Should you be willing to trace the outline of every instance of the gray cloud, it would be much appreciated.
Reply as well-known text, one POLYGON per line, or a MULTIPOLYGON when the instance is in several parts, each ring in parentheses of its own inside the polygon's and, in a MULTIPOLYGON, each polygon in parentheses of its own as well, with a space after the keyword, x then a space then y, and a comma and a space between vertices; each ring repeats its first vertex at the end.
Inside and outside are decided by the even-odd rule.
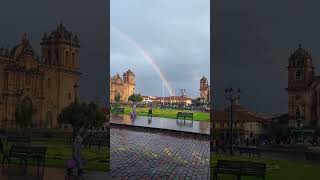
MULTIPOLYGON (((191 97, 199 95, 199 80, 203 74, 209 78, 210 70, 210 11, 209 0, 198 1, 194 0, 183 0, 169 1, 171 0, 157 1, 140 0, 136 1, 111 0, 111 23, 122 31, 127 34, 144 48, 154 58, 156 62, 163 71, 169 82, 174 85, 177 94, 180 88, 185 88, 191 97)), ((137 77, 137 91, 149 95, 162 95, 162 82, 156 72, 148 62, 137 51, 134 46, 124 40, 117 32, 111 31, 111 73, 121 72, 129 68, 134 70, 137 77)))
POLYGON ((213 24, 214 28, 213 41, 214 50, 213 55, 214 66, 213 73, 214 79, 215 103, 217 108, 222 108, 225 103, 223 92, 224 88, 229 87, 241 87, 244 91, 241 102, 252 111, 264 111, 278 113, 287 112, 287 94, 285 90, 287 83, 287 72, 286 68, 289 56, 294 50, 298 48, 298 41, 302 40, 303 47, 311 49, 316 67, 320 68, 320 40, 318 35, 320 26, 317 22, 320 13, 318 9, 320 6, 320 2, 315 0, 308 0, 304 1, 294 0, 285 0, 279 1, 275 0, 263 1, 247 0, 243 1, 231 0, 226 1, 214 1, 213 18, 213 24))
POLYGON ((106 1, 69 0, 54 0, 56 1, 40 0, 25 1, 15 0, 5 0, 1 2, 0 11, 1 23, 0 33, 1 35, 0 46, 5 46, 9 45, 11 47, 19 43, 22 34, 26 31, 34 48, 40 53, 40 42, 43 32, 48 32, 54 30, 60 21, 63 21, 68 29, 78 34, 81 42, 80 57, 80 67, 82 72, 80 94, 82 99, 87 100, 92 100, 98 97, 106 104, 106 94, 107 74, 108 70, 107 63, 107 45, 108 41, 107 36, 108 32, 107 25, 108 6, 106 1))

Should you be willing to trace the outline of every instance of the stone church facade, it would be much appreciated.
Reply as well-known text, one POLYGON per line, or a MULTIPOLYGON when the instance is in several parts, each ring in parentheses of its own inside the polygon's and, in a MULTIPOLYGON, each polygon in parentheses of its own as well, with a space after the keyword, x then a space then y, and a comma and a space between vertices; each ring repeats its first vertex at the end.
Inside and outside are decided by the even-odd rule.
POLYGON ((312 127, 310 128, 320 127, 320 76, 315 76, 315 69, 313 65, 313 60, 310 51, 305 49, 301 47, 301 44, 299 44, 299 48, 289 57, 288 74, 288 86, 287 90, 288 94, 288 114, 289 118, 288 125, 294 128, 298 127, 298 123, 301 122, 303 126, 312 127))
POLYGON ((75 97, 78 93, 74 89, 74 85, 79 83, 80 76, 79 61, 79 55, 80 43, 78 37, 70 31, 68 31, 62 23, 54 30, 50 34, 44 33, 41 43, 41 56, 38 56, 31 45, 26 35, 23 36, 19 44, 11 49, 0 48, 0 128, 16 128, 15 113, 16 107, 20 100, 27 99, 32 103, 33 111, 32 128, 58 128, 57 118, 62 109, 74 101, 75 97))
POLYGON ((113 103, 115 102, 115 98, 117 94, 120 95, 120 102, 125 103, 129 102, 128 101, 129 96, 133 94, 135 91, 135 75, 129 68, 129 70, 123 73, 123 78, 118 74, 117 74, 112 78, 110 78, 110 102, 113 103))

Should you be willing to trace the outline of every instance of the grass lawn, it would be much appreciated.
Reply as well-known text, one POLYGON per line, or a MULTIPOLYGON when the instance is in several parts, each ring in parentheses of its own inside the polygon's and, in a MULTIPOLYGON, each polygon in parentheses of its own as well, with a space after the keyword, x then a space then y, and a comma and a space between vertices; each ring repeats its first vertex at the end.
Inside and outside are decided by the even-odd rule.
MULTIPOLYGON (((152 111, 154 117, 160 117, 176 119, 176 116, 179 111, 182 111, 180 110, 173 110, 167 109, 153 108, 152 111)), ((193 113, 193 116, 194 120, 199 121, 205 121, 209 122, 210 120, 210 113, 208 112, 189 111, 184 111, 193 113)), ((138 117, 139 116, 147 116, 148 114, 148 108, 137 108, 138 117)), ((125 112, 123 112, 129 116, 132 111, 132 107, 125 106, 125 112)))
MULTIPOLYGON (((37 146, 46 146, 47 148, 46 161, 46 166, 48 167, 65 168, 66 159, 67 160, 71 158, 72 151, 71 143, 66 141, 68 140, 58 139, 53 139, 49 140, 37 141, 32 141, 32 145, 37 146)), ((85 170, 90 171, 104 171, 104 172, 108 171, 110 166, 109 162, 109 149, 105 147, 100 150, 97 148, 84 148, 83 146, 82 151, 82 155, 83 155, 86 162, 85 166, 85 170)), ((2 160, 2 155, 0 155, 0 156, 2 160)))
MULTIPOLYGON (((291 161, 282 159, 277 160, 254 157, 238 156, 232 156, 218 155, 211 158, 211 165, 215 166, 218 159, 229 160, 240 160, 249 161, 262 162, 266 163, 267 167, 267 173, 266 180, 320 180, 320 165, 310 164, 306 164, 305 162, 295 161, 291 161)), ((237 177, 231 175, 219 175, 219 179, 224 180, 233 180, 237 177)), ((241 179, 245 180, 258 179, 253 177, 244 177, 241 179)), ((211 171, 211 177, 213 177, 213 171, 211 171)))

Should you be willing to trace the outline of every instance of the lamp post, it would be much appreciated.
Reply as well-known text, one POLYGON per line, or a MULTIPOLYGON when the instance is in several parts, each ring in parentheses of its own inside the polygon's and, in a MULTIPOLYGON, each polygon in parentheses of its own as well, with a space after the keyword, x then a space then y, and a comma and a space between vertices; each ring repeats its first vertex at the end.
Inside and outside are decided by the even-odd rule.
POLYGON ((74 92, 75 96, 74 99, 75 97, 74 101, 76 104, 77 100, 77 94, 79 86, 76 82, 73 87, 74 87, 74 92))
POLYGON ((225 96, 226 100, 230 102, 230 154, 233 155, 233 106, 234 102, 240 99, 240 88, 239 88, 236 90, 235 90, 232 88, 228 88, 226 89, 225 90, 225 96))

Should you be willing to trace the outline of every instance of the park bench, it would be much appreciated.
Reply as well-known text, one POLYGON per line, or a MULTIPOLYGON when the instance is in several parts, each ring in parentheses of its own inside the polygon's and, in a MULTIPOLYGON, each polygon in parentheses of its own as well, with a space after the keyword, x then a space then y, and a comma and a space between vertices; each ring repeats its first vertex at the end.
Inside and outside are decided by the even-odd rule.
POLYGON ((124 112, 125 108, 114 108, 113 111, 113 113, 118 114, 124 114, 124 112))
POLYGON ((8 136, 7 138, 7 142, 15 145, 28 144, 30 144, 31 140, 30 137, 14 136, 8 136))
POLYGON ((307 160, 316 161, 320 161, 320 152, 312 151, 306 151, 305 154, 305 159, 307 160))
POLYGON ((249 155, 249 156, 253 155, 251 156, 257 155, 255 156, 260 156, 260 154, 261 154, 259 149, 255 147, 236 147, 237 150, 238 148, 238 150, 240 154, 240 155, 245 154, 249 155))
POLYGON ((9 153, 7 157, 3 157, 3 161, 2 162, 3 164, 6 159, 9 165, 11 163, 13 159, 18 159, 21 165, 23 162, 26 168, 28 165, 29 160, 32 161, 36 162, 37 166, 37 173, 39 173, 39 168, 45 166, 45 160, 47 148, 45 147, 39 147, 21 146, 17 146, 13 145, 11 148, 9 153))
POLYGON ((252 162, 248 161, 236 161, 222 160, 218 160, 216 167, 214 169, 214 179, 218 180, 218 175, 221 174, 228 174, 237 176, 237 180, 240 180, 242 176, 249 176, 260 177, 263 179, 265 179, 266 170, 266 166, 265 163, 252 162))
POLYGON ((185 120, 187 119, 191 119, 193 122, 193 113, 179 112, 177 114, 177 118, 176 116, 177 119, 182 118, 185 120))

